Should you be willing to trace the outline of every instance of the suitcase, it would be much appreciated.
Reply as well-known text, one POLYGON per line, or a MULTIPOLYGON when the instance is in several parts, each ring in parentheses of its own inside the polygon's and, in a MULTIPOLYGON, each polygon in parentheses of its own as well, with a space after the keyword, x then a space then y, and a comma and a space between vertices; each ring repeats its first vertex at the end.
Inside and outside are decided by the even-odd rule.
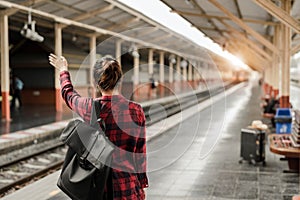
POLYGON ((240 151, 241 160, 238 162, 241 163, 243 162, 243 160, 249 161, 249 163, 256 165, 257 162, 263 162, 264 167, 266 163, 265 160, 265 131, 251 128, 244 128, 242 129, 241 130, 241 153, 240 151))

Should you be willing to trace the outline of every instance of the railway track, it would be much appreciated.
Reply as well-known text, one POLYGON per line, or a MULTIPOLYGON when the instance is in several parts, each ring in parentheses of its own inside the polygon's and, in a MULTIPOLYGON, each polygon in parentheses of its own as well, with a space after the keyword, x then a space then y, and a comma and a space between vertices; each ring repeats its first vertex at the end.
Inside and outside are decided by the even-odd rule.
POLYGON ((64 156, 67 148, 60 142, 58 141, 53 144, 28 154, 18 157, 6 162, 0 164, 0 197, 4 195, 11 190, 17 189, 21 187, 32 180, 37 179, 46 175, 50 173, 51 171, 59 169, 63 163, 64 156))
POLYGON ((195 93, 191 92, 190 94, 171 98, 170 99, 158 104, 159 105, 148 105, 144 107, 143 108, 145 113, 146 119, 146 126, 149 126, 153 124, 158 122, 163 119, 169 117, 182 111, 183 110, 203 101, 209 99, 210 97, 215 95, 233 86, 233 85, 234 84, 230 83, 224 86, 224 90, 222 87, 216 88, 210 91, 203 91, 195 93))
MULTIPOLYGON (((15 190, 32 181, 42 177, 58 169, 62 166, 67 147, 63 144, 56 137, 55 141, 50 144, 46 142, 41 144, 43 147, 38 150, 33 150, 26 154, 0 164, 0 197, 4 196, 11 191, 15 190)), ((169 100, 159 104, 159 106, 151 105, 144 106, 143 108, 145 112, 146 120, 146 126, 149 126, 159 121, 177 113, 183 110, 207 99, 223 90, 223 88, 217 88, 210 92, 206 91, 200 92, 173 98, 170 98, 169 100)), ((233 85, 229 84, 225 86, 225 90, 233 85)))

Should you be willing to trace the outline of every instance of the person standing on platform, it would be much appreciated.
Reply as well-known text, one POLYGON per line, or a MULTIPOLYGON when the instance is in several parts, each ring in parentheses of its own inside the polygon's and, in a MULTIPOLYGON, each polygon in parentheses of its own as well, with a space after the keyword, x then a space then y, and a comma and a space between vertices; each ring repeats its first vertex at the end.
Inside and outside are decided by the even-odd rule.
POLYGON ((70 108, 83 118, 85 122, 89 123, 91 114, 92 104, 94 100, 99 100, 102 106, 100 113, 100 117, 104 120, 106 128, 105 132, 110 141, 117 147, 113 153, 112 170, 111 175, 106 185, 105 195, 104 199, 123 200, 141 200, 145 199, 145 195, 144 188, 148 187, 148 179, 146 173, 146 141, 145 116, 142 107, 138 104, 128 100, 120 94, 118 90, 122 76, 121 68, 118 62, 114 59, 110 57, 104 57, 95 63, 93 73, 96 86, 100 91, 102 95, 100 98, 81 97, 74 89, 68 69, 68 64, 66 58, 50 54, 49 58, 50 64, 60 70, 60 79, 62 96, 66 104, 70 108))
POLYGON ((16 102, 16 100, 18 100, 19 106, 20 109, 22 106, 22 102, 21 93, 23 89, 24 85, 24 84, 21 80, 21 79, 14 75, 13 77, 12 84, 12 91, 13 89, 12 94, 13 96, 11 106, 13 108, 15 108, 16 102))
POLYGON ((149 91, 149 98, 151 99, 153 96, 156 97, 156 88, 158 84, 156 80, 155 82, 154 75, 152 74, 150 75, 149 84, 150 82, 149 91))

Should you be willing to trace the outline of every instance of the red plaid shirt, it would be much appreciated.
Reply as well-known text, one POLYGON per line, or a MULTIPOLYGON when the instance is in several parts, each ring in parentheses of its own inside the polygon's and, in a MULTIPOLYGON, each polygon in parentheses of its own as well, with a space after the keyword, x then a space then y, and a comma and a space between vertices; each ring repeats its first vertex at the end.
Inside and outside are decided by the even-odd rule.
MULTIPOLYGON (((113 192, 114 200, 140 200, 145 199, 145 194, 143 188, 148 187, 148 180, 146 174, 146 153, 145 116, 143 110, 139 104, 127 100, 121 95, 115 95, 111 96, 104 96, 98 99, 101 101, 102 108, 99 116, 105 121, 106 133, 111 142, 113 142, 117 147, 113 153, 112 174, 113 192)), ((62 96, 68 106, 89 124, 93 99, 92 98, 82 97, 75 91, 72 85, 69 72, 63 71, 60 75, 60 79, 62 94, 62 96)))

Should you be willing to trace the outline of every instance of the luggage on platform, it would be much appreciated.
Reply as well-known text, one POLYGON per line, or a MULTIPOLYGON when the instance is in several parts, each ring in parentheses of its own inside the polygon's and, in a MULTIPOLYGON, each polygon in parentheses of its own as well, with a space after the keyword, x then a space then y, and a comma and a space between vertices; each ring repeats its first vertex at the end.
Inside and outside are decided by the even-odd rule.
POLYGON ((265 132, 266 131, 257 129, 251 128, 245 128, 241 129, 241 149, 240 153, 241 159, 239 162, 242 163, 244 159, 245 160, 252 164, 256 165, 257 162, 263 162, 263 165, 265 165, 265 140, 266 140, 265 136, 265 132))

